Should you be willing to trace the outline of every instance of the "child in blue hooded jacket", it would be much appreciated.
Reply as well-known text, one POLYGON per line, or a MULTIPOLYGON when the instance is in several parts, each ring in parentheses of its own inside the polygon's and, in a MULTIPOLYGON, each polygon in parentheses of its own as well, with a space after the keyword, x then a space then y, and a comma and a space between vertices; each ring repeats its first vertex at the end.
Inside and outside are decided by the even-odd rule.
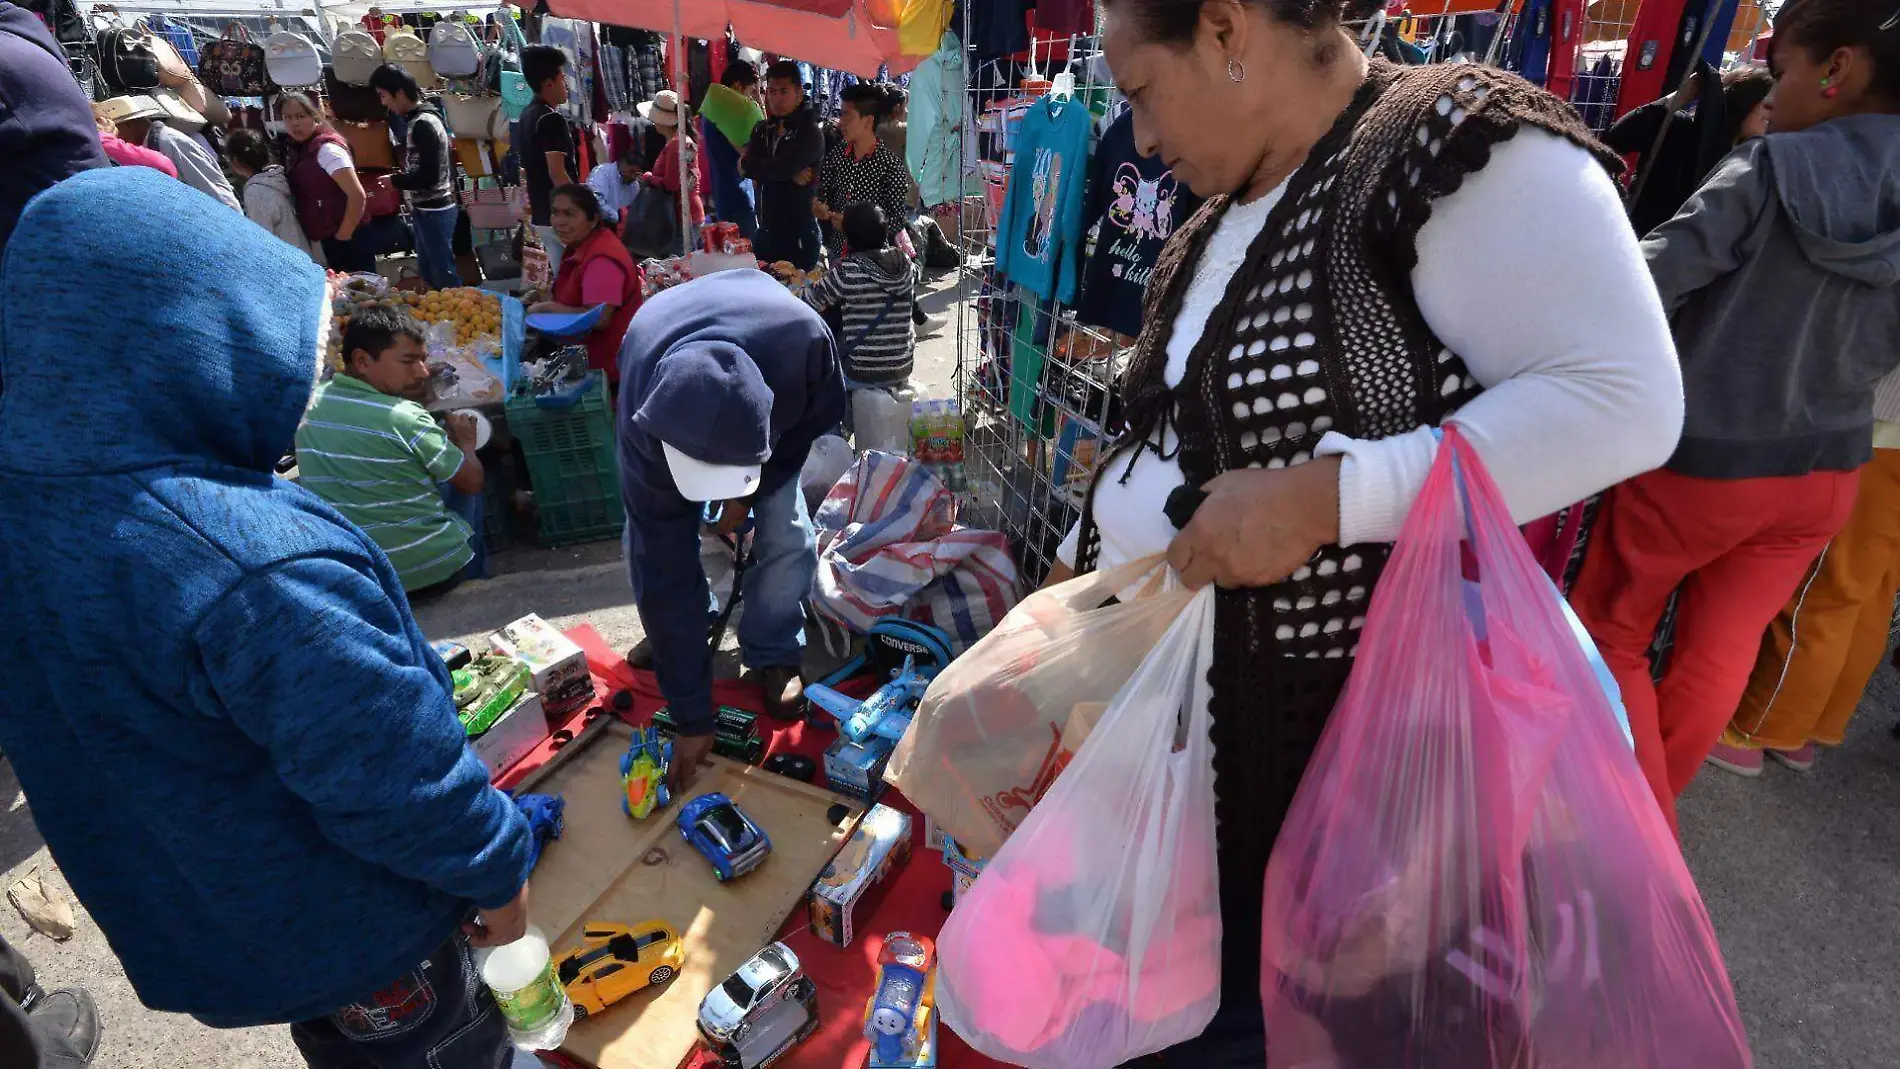
POLYGON ((196 191, 147 168, 93 170, 62 181, 27 204, 0 264, 0 604, 5 606, 0 736, 55 860, 108 939, 144 1003, 222 1027, 285 1022, 312 1067, 449 1068, 508 1065, 505 1029, 493 1000, 472 978, 469 945, 511 940, 523 929, 531 843, 526 823, 468 748, 453 706, 449 676, 411 617, 398 577, 374 542, 313 495, 272 474, 304 414, 328 328, 324 275, 308 258, 196 191))

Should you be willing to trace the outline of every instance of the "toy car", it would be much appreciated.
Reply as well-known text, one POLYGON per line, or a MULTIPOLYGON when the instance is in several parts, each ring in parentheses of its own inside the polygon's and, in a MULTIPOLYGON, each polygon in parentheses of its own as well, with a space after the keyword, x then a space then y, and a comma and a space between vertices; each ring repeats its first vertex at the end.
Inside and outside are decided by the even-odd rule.
POLYGON ((662 742, 656 729, 651 726, 635 730, 628 751, 621 757, 620 766, 623 783, 623 812, 635 819, 643 819, 657 809, 670 805, 670 793, 665 781, 672 754, 671 742, 662 742))
POLYGON ((865 1009, 864 1034, 872 1043, 868 1064, 871 1069, 906 1069, 935 1065, 934 974, 935 955, 933 942, 927 938, 900 931, 887 934, 878 957, 879 972, 877 986, 865 1009))
POLYGON ((677 818, 677 825, 685 840, 708 859, 721 882, 732 880, 756 868, 771 851, 771 843, 765 833, 724 794, 715 792, 694 798, 682 807, 677 818))
POLYGON ((760 951, 703 998, 698 1012, 698 1029, 722 1069, 759 1069, 773 1062, 818 1026, 815 984, 802 973, 797 956, 785 944, 774 942, 760 951))
POLYGON ((678 931, 662 921, 650 921, 634 926, 594 922, 584 928, 581 944, 555 960, 556 974, 574 1006, 577 1018, 601 1012, 608 1006, 647 987, 666 983, 676 976, 684 959, 683 941, 678 931))

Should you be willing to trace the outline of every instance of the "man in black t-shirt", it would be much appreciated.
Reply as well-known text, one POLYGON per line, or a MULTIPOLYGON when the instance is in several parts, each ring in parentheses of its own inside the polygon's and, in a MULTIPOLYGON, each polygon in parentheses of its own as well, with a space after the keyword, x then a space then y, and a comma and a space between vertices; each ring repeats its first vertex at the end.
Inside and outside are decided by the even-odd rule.
POLYGON ((535 97, 522 113, 517 144, 529 198, 531 222, 549 257, 550 267, 557 271, 563 247, 549 223, 551 190, 578 180, 578 163, 574 137, 569 123, 557 108, 567 102, 566 55, 557 47, 531 44, 522 50, 521 63, 523 75, 535 97))

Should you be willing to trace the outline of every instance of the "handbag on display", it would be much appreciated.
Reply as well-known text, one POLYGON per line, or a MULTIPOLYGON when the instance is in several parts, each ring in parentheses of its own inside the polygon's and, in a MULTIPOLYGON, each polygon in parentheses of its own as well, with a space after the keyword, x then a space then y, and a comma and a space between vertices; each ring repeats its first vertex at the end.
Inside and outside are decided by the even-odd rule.
POLYGON ((502 99, 497 96, 468 96, 446 95, 441 98, 448 124, 456 138, 484 141, 505 141, 509 139, 508 123, 502 112, 502 99))
POLYGON ((200 51, 199 79, 210 91, 222 96, 261 96, 269 89, 269 82, 264 49, 250 39, 249 31, 240 24, 233 22, 227 25, 221 38, 205 45, 200 51))
POLYGON ((160 84, 166 86, 179 86, 194 80, 195 76, 175 46, 162 35, 152 34, 146 42, 158 64, 160 84))
POLYGON ((375 90, 365 85, 352 84, 343 80, 333 66, 324 73, 324 91, 335 119, 350 122, 377 122, 386 120, 388 112, 375 90))
POLYGON ((394 149, 387 121, 377 120, 366 122, 337 122, 336 129, 349 146, 356 167, 360 172, 365 169, 395 169, 394 149))
POLYGON ((405 26, 390 31, 385 38, 382 51, 384 62, 397 64, 410 74, 424 88, 436 83, 437 75, 429 61, 429 45, 411 29, 405 26))
POLYGON ((651 257, 662 257, 676 254, 679 250, 679 222, 677 201, 673 193, 654 186, 644 186, 623 214, 622 242, 636 261, 651 257))
POLYGON ((508 229, 520 223, 522 208, 521 187, 485 187, 463 190, 460 198, 471 227, 479 229, 508 229))
POLYGON ((337 34, 332 47, 332 69, 337 80, 348 86, 367 87, 375 69, 384 62, 382 47, 367 30, 353 29, 337 34))
POLYGON ((166 124, 174 129, 187 134, 194 134, 203 131, 208 122, 207 118, 183 99, 176 91, 169 88, 161 87, 150 91, 149 95, 165 113, 166 124))
POLYGON ((139 28, 112 26, 97 32, 96 43, 100 73, 106 85, 121 94, 146 92, 161 86, 161 65, 152 44, 157 39, 149 31, 139 28))
POLYGON ((472 78, 482 74, 485 68, 485 46, 473 35, 467 22, 457 19, 444 19, 432 28, 428 37, 426 54, 429 64, 436 75, 449 79, 472 78))
POLYGON ((366 196, 365 216, 371 218, 382 218, 400 214, 402 206, 402 194, 393 186, 388 175, 381 173, 365 173, 359 165, 358 175, 366 196))
POLYGON ((270 34, 264 42, 267 76, 278 86, 293 88, 315 86, 323 80, 323 65, 314 44, 304 35, 288 31, 278 31, 270 34))

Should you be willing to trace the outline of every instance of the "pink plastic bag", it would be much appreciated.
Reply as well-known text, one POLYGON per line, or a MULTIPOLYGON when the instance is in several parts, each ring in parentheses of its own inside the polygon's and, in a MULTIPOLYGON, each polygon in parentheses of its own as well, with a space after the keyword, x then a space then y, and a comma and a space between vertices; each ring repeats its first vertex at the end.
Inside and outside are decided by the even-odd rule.
POLYGON ((1270 1069, 1747 1069, 1752 1060, 1711 923, 1673 838, 1551 589, 1469 444, 1450 428, 1372 602, 1355 668, 1275 845, 1265 885, 1262 981, 1270 1069))

